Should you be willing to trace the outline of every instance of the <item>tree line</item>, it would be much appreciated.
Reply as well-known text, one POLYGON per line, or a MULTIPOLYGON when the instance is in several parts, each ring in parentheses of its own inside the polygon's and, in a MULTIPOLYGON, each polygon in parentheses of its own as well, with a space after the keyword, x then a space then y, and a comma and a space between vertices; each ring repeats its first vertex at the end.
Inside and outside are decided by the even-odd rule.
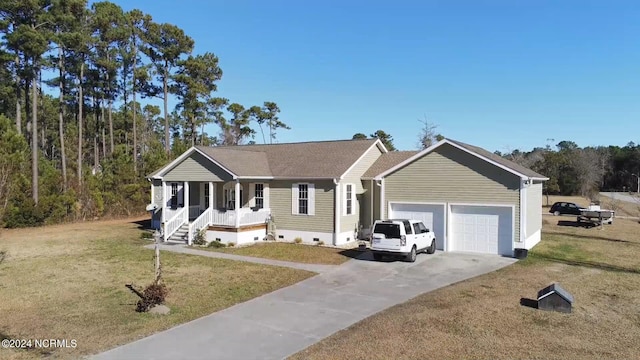
POLYGON ((279 129, 290 129, 279 117, 280 110, 276 102, 266 101, 260 105, 245 106, 215 94, 223 73, 217 56, 211 52, 193 54, 195 41, 176 25, 156 22, 140 9, 128 11, 109 1, 88 4, 86 0, 0 0, 0 224, 7 226, 25 226, 69 220, 128 214, 142 207, 148 199, 148 184, 143 177, 192 145, 236 145, 254 141, 273 142, 279 129), (204 130, 207 124, 216 124, 218 131, 210 135, 204 130), (176 107, 169 109, 170 98, 176 99, 176 107), (152 104, 154 98, 162 102, 162 108, 152 104))

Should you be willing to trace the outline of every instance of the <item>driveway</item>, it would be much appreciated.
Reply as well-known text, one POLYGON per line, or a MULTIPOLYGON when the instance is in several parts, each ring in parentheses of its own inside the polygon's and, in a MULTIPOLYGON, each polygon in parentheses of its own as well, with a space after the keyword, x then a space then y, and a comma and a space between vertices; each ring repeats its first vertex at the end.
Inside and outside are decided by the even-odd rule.
POLYGON ((368 251, 359 258, 351 260, 336 268, 301 282, 134 342, 97 355, 96 359, 283 359, 311 345, 332 334, 391 306, 404 302, 420 294, 499 269, 513 263, 514 259, 488 255, 438 252, 432 255, 419 255, 415 264, 398 261, 373 262, 368 251))

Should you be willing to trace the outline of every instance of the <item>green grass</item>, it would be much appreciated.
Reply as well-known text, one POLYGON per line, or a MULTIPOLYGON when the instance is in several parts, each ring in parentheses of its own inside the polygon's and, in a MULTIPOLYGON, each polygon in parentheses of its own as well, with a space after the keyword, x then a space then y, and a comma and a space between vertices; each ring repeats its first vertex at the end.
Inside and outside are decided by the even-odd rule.
MULTIPOLYGON (((163 280, 170 290, 166 303, 171 309, 171 315, 160 317, 134 312, 137 297, 125 288, 125 284, 147 285, 154 279, 153 251, 141 248, 149 241, 141 240, 138 224, 127 222, 100 222, 6 231, 1 234, 0 250, 7 250, 7 258, 0 266, 0 335, 11 338, 56 338, 77 339, 77 349, 55 349, 52 355, 57 358, 76 358, 108 349, 217 311, 313 276, 311 272, 234 261, 162 252, 163 280)), ((22 351, 0 349, 0 359, 27 359, 40 358, 47 355, 40 350, 22 351)))
POLYGON ((222 252, 231 254, 263 258, 285 261, 312 264, 319 264, 338 265, 360 254, 357 250, 349 250, 325 247, 314 245, 297 244, 278 242, 267 242, 265 243, 259 243, 249 246, 230 248, 201 248, 209 251, 222 252))

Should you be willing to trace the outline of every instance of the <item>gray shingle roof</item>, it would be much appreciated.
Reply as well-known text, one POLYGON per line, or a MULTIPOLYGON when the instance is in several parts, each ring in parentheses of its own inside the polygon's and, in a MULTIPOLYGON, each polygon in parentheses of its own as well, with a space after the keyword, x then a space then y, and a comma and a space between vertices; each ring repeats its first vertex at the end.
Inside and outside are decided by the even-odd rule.
POLYGON ((377 139, 366 139, 364 140, 348 140, 309 142, 262 145, 249 145, 210 147, 197 146, 197 148, 218 162, 223 166, 235 174, 242 177, 255 176, 272 176, 276 178, 336 178, 341 176, 375 143, 377 139))
POLYGON ((487 158, 516 172, 531 178, 548 178, 532 170, 500 156, 486 150, 482 148, 464 143, 458 141, 447 139, 450 142, 462 147, 483 157, 487 158))
POLYGON ((381 155, 367 171, 363 174, 362 178, 372 178, 388 170, 406 160, 412 156, 418 153, 418 151, 392 151, 381 155))

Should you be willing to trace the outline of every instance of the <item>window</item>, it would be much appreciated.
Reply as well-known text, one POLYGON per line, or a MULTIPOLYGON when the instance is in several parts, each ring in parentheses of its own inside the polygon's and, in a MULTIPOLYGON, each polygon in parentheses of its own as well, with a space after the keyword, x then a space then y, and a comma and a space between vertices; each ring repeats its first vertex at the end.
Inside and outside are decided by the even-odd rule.
POLYGON ((384 234, 386 239, 387 238, 392 238, 390 239, 396 238, 396 239, 400 238, 400 227, 396 224, 383 223, 379 223, 375 225, 375 227, 373 233, 384 234))
POLYGON ((410 222, 405 220, 404 222, 403 220, 404 228, 405 226, 405 231, 406 235, 410 235, 414 233, 412 233, 412 228, 410 222))
POLYGON ((298 214, 309 214, 309 193, 308 184, 299 184, 298 187, 298 214))
POLYGON ((423 233, 425 233, 429 232, 429 228, 428 230, 425 225, 423 223, 419 223, 420 232, 423 233))
POLYGON ((353 185, 351 184, 347 184, 346 187, 345 195, 346 199, 346 215, 352 215, 353 213, 353 185))
POLYGON ((257 183, 253 186, 255 186, 255 191, 254 195, 255 199, 255 207, 260 209, 264 208, 264 184, 260 183, 257 183))
MULTIPOLYGON (((229 183, 224 185, 224 203, 226 208, 231 210, 235 210, 235 202, 236 198, 235 189, 235 184, 229 183)), ((240 207, 244 206, 242 202, 243 196, 243 188, 241 184, 240 189, 239 197, 240 201, 240 207)))
POLYGON ((204 186, 204 199, 205 209, 208 209, 210 206, 210 185, 205 183, 204 186))
POLYGON ((176 183, 171 183, 171 189, 170 206, 172 209, 176 209, 178 205, 178 184, 176 183))
POLYGON ((422 232, 420 228, 420 223, 414 223, 413 226, 414 234, 418 234, 422 233, 422 232))

